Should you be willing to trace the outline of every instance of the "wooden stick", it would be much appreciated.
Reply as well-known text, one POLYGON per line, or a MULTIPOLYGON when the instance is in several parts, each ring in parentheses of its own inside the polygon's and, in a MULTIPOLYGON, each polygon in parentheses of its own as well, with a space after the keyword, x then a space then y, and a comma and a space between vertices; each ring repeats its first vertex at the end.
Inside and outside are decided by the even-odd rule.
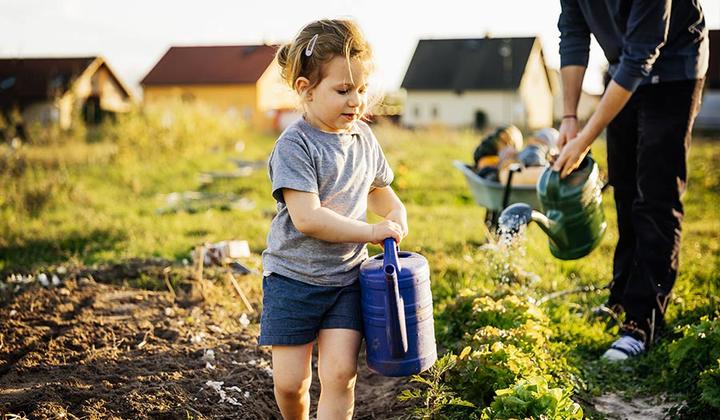
POLYGON ((189 405, 185 406, 185 407, 194 413, 200 417, 198 418, 204 418, 203 414, 198 411, 189 405))
POLYGON ((176 294, 173 287, 169 280, 168 275, 170 271, 170 267, 166 267, 163 271, 164 275, 164 281, 166 286, 170 292, 172 296, 173 300, 177 299, 176 298, 176 294))
POLYGON ((567 295, 574 294, 593 292, 599 291, 601 289, 591 285, 572 289, 554 292, 544 296, 537 301, 536 305, 540 306, 550 300, 567 295))
POLYGON ((255 312, 251 304, 245 295, 242 291, 237 281, 232 273, 228 272, 227 275, 231 282, 234 287, 234 288, 242 300, 249 312, 249 313, 253 314, 255 312))
POLYGON ((204 245, 200 245, 195 247, 195 254, 197 257, 197 264, 195 276, 199 284, 202 297, 204 299, 206 298, 205 293, 205 287, 203 279, 204 259, 205 254, 204 251, 204 245))

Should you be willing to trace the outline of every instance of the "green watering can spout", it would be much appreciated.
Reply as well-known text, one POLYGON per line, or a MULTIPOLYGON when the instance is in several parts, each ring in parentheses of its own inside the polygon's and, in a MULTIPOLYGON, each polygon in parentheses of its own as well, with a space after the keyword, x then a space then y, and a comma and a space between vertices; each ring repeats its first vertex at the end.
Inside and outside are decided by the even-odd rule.
POLYGON ((516 203, 506 208, 501 214, 498 221, 500 227, 501 233, 515 235, 520 231, 521 227, 527 225, 531 222, 536 222, 541 229, 546 233, 552 242, 557 242, 561 233, 559 230, 559 225, 556 221, 540 212, 531 208, 528 204, 522 203, 516 203))
POLYGON ((532 210, 532 214, 531 215, 532 221, 536 222, 540 228, 544 231, 553 242, 557 242, 559 240, 558 235, 561 233, 559 227, 561 225, 551 218, 536 210, 532 210))

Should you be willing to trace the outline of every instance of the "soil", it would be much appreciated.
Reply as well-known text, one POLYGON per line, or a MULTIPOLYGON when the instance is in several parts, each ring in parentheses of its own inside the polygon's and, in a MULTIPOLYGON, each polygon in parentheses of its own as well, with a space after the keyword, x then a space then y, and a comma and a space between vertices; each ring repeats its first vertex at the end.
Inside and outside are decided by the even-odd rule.
MULTIPOLYGON (((128 276, 127 266, 94 272, 95 276, 80 271, 66 277, 60 286, 43 287, 36 282, 15 292, 0 305, 0 419, 14 415, 32 418, 140 419, 215 418, 268 419, 280 418, 274 399, 269 349, 257 346, 258 312, 250 313, 227 281, 204 281, 202 287, 171 287, 162 291, 150 291, 106 281, 128 276)), ((364 363, 362 348, 356 391, 356 419, 390 418, 401 416, 407 408, 396 397, 400 390, 408 387, 408 378, 385 378, 370 371, 364 363)), ((238 277, 240 287, 252 291, 250 276, 238 277)), ((319 387, 315 376, 311 390, 312 401, 317 401, 319 387)), ((249 302, 257 309, 260 293, 248 293, 249 302)))
POLYGON ((664 401, 662 396, 643 398, 627 399, 620 395, 613 393, 608 393, 595 398, 594 403, 595 410, 611 419, 615 419, 622 420, 626 419, 641 420, 655 420, 667 418, 669 410, 677 403, 664 401))

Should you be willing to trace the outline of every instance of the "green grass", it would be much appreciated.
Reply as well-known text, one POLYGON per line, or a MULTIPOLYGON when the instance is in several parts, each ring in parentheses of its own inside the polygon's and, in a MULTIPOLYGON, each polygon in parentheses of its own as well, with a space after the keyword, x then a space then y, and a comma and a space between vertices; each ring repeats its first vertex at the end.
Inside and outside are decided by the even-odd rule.
MULTIPOLYGON (((258 170, 247 177, 201 185, 197 177, 201 171, 228 171, 234 169, 228 158, 266 159, 276 136, 254 132, 238 122, 214 116, 208 110, 175 106, 169 110, 151 109, 135 112, 90 132, 80 129, 66 134, 33 130, 34 143, 15 151, 0 145, 0 272, 37 271, 60 264, 85 265, 120 262, 134 258, 162 258, 181 262, 197 244, 234 238, 247 240, 256 256, 264 249, 266 233, 275 210, 266 170, 258 170), (214 209, 192 213, 157 214, 167 193, 186 191, 239 194, 255 201, 255 208, 246 211, 214 209), (246 146, 241 153, 234 148, 239 140, 246 146)), ((414 132, 389 126, 378 126, 374 129, 397 176, 393 185, 409 211, 410 234, 400 247, 423 254, 430 263, 437 315, 464 289, 490 294, 504 286, 497 284, 503 270, 537 280, 524 282, 515 292, 538 299, 552 292, 586 286, 604 287, 611 277, 612 255, 617 236, 611 189, 603 194, 608 231, 598 248, 582 260, 564 262, 551 257, 545 236, 536 225, 528 228, 526 246, 514 249, 511 256, 500 255, 486 244, 487 229, 484 224, 484 210, 474 203, 462 174, 452 166, 452 160, 469 160, 480 137, 476 132, 435 129, 414 132)), ((718 139, 695 139, 690 152, 689 185, 684 199, 686 212, 680 270, 668 316, 671 327, 698 323, 702 315, 714 315, 720 307, 720 187, 718 139)), ((566 345, 568 361, 581 371, 585 386, 575 391, 586 397, 613 390, 641 393, 686 393, 669 385, 679 373, 669 368, 668 344, 681 336, 677 331, 642 359, 620 368, 595 361, 613 339, 616 331, 591 316, 589 309, 605 300, 604 291, 568 295, 543 304, 555 341, 566 345)), ((592 151, 604 169, 604 142, 599 139, 592 151)))

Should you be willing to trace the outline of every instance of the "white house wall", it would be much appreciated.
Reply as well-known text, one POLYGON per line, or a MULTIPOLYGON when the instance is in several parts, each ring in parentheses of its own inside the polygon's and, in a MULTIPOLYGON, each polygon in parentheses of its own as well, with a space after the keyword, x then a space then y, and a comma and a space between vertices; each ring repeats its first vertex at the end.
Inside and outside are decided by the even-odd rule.
MULTIPOLYGON (((597 107, 601 98, 601 95, 594 95, 582 90, 581 95, 576 112, 577 116, 580 121, 587 121, 597 107)), ((554 95, 553 104, 553 117, 555 121, 560 121, 564 113, 564 100, 562 90, 560 87, 554 95)))
POLYGON ((485 113, 487 118, 487 126, 492 126, 510 123, 521 126, 525 125, 525 115, 524 108, 516 92, 492 91, 466 91, 460 94, 448 91, 413 91, 407 91, 407 97, 401 121, 405 126, 418 127, 433 125, 444 125, 450 127, 474 127, 476 112, 481 111, 485 113))
POLYGON ((553 97, 550 84, 542 57, 540 43, 536 40, 529 56, 519 89, 522 102, 526 112, 526 124, 528 129, 536 129, 546 127, 551 127, 553 122, 553 97))
POLYGON ((700 110, 695 122, 695 127, 702 129, 713 129, 715 130, 720 129, 720 90, 712 90, 708 89, 703 96, 700 110))

